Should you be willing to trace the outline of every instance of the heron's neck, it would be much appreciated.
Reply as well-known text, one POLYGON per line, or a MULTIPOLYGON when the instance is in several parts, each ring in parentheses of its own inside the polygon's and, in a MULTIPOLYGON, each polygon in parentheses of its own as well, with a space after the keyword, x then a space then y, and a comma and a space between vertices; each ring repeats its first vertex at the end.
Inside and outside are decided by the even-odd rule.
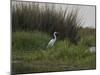
POLYGON ((56 35, 54 33, 54 39, 56 39, 56 35))

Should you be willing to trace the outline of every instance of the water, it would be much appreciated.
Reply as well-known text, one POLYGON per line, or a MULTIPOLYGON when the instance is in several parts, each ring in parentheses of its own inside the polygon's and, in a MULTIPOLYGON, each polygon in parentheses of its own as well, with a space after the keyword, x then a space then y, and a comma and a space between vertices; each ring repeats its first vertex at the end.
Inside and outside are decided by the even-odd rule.
POLYGON ((91 53, 95 53, 96 52, 96 48, 97 47, 93 46, 89 48, 89 50, 91 53))

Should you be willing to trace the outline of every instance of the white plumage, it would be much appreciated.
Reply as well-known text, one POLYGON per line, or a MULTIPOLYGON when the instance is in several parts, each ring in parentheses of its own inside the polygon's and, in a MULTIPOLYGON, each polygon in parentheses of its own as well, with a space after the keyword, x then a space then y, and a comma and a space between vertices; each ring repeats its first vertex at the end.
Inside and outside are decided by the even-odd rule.
POLYGON ((47 46, 47 48, 50 47, 52 47, 54 44, 56 40, 56 36, 57 32, 54 32, 53 37, 54 35, 54 38, 50 40, 47 46))

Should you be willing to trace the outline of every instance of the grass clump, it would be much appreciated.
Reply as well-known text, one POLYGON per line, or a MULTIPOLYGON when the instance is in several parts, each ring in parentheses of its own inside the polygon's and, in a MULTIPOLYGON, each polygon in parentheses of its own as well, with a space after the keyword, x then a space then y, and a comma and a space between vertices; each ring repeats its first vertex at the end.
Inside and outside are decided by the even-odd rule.
MULTIPOLYGON (((78 44, 76 43, 80 40, 78 32, 80 24, 81 24, 80 18, 78 16, 78 11, 77 9, 75 10, 70 11, 72 12, 68 12, 68 8, 66 5, 65 9, 62 9, 62 6, 61 9, 57 10, 56 5, 52 4, 48 4, 48 6, 46 3, 30 2, 32 3, 28 2, 19 2, 13 1, 12 4, 12 31, 14 32, 18 30, 19 31, 32 31, 36 30, 44 32, 49 32, 47 33, 51 34, 55 31, 59 32, 59 39, 64 40, 66 37, 69 38, 70 42, 75 43, 73 44, 78 44), (71 34, 73 35, 70 35, 71 34)), ((60 6, 59 3, 58 6, 60 6)))

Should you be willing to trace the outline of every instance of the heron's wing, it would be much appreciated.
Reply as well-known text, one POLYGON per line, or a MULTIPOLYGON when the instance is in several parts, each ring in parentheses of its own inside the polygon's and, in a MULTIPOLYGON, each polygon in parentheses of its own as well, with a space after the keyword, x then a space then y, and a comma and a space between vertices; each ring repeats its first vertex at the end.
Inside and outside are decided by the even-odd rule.
POLYGON ((53 39, 51 39, 48 44, 52 44, 53 43, 53 39))
POLYGON ((54 42, 54 41, 55 40, 51 39, 48 44, 48 46, 53 46, 54 42))

